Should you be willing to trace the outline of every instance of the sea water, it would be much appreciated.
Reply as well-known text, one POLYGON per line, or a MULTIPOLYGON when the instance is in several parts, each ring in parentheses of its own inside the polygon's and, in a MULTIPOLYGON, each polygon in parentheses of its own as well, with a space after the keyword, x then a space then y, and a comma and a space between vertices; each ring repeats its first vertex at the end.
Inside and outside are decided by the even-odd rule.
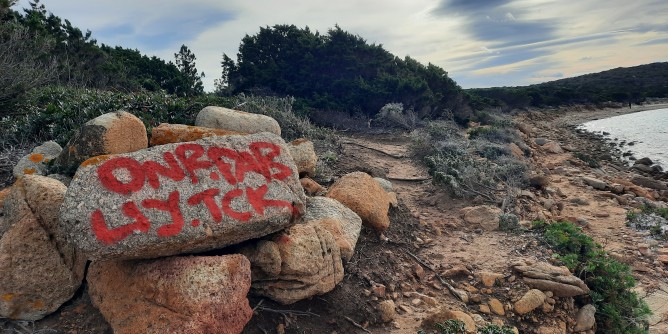
POLYGON ((617 116, 588 122, 581 124, 579 127, 589 132, 595 132, 599 133, 604 132, 609 133, 606 138, 616 143, 627 142, 619 148, 624 152, 630 151, 635 158, 649 157, 655 163, 661 165, 664 169, 668 169, 668 109, 656 109, 617 116), (631 146, 627 143, 634 143, 631 146))

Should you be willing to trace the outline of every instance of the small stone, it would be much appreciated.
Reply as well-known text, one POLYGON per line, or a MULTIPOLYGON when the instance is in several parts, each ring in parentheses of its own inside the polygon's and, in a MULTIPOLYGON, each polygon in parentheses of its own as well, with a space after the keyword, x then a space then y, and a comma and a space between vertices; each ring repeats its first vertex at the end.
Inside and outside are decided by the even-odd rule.
POLYGON ((425 272, 422 266, 418 264, 415 264, 413 267, 413 271, 416 276, 421 280, 423 280, 425 276, 425 272))
POLYGON ((392 300, 386 300, 379 303, 379 309, 381 320, 381 321, 386 323, 392 321, 396 317, 396 313, 395 304, 392 300))
POLYGON ((473 225, 477 225, 481 227, 486 231, 493 231, 498 229, 500 220, 499 215, 503 213, 499 208, 486 205, 482 206, 473 207, 466 211, 463 217, 464 221, 468 223, 473 225))
POLYGON ((544 303, 545 299, 545 294, 541 291, 536 289, 532 289, 525 293, 524 295, 520 300, 516 302, 514 306, 515 312, 521 315, 528 313, 539 307, 544 303))
POLYGON ((488 302, 489 307, 492 312, 496 314, 501 316, 505 315, 505 312, 503 304, 497 299, 495 298, 491 298, 488 302))
POLYGON ((576 324, 574 330, 576 332, 584 331, 592 329, 595 323, 595 317, 596 309, 593 305, 589 304, 581 308, 578 312, 576 316, 576 324))
POLYGON ((374 295, 380 298, 384 298, 386 295, 386 289, 385 285, 381 284, 374 284, 371 289, 374 295))
POLYGON ((484 304, 480 304, 482 305, 479 305, 479 311, 482 313, 486 314, 490 314, 491 312, 491 311, 488 305, 484 304))
POLYGON ((411 305, 415 306, 419 306, 422 302, 422 300, 418 298, 415 298, 411 300, 411 305))
POLYGON ((489 272, 480 272, 478 275, 482 282, 485 287, 493 287, 498 279, 505 277, 501 274, 489 272))

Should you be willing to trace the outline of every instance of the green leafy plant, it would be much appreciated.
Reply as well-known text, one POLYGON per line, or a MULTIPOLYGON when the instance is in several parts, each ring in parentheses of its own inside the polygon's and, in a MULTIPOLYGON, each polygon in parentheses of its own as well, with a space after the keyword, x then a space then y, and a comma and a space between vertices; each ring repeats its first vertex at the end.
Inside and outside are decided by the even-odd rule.
MULTIPOLYGON (((441 323, 436 323, 435 328, 436 332, 432 331, 428 332, 422 329, 417 332, 419 334, 435 333, 440 334, 462 334, 466 333, 466 329, 464 321, 454 319, 450 319, 445 321, 441 323)), ((501 327, 491 324, 489 324, 484 326, 477 329, 477 334, 514 334, 513 328, 505 326, 501 327)))
POLYGON ((573 155, 580 160, 586 163, 589 167, 593 168, 597 168, 601 167, 597 160, 590 156, 584 153, 580 152, 574 152, 573 155))
POLYGON ((631 290, 636 284, 628 265, 619 262, 612 258, 591 238, 582 232, 580 228, 569 222, 557 222, 550 224, 542 222, 534 222, 534 228, 542 230, 545 242, 559 253, 555 256, 559 259, 581 279, 585 282, 590 289, 590 295, 597 310, 596 321, 599 332, 616 334, 629 333, 646 333, 647 322, 646 318, 651 313, 647 305, 631 290))
POLYGON ((511 327, 504 326, 502 327, 497 326, 497 325, 490 324, 480 328, 477 330, 477 334, 513 334, 515 333, 511 327))

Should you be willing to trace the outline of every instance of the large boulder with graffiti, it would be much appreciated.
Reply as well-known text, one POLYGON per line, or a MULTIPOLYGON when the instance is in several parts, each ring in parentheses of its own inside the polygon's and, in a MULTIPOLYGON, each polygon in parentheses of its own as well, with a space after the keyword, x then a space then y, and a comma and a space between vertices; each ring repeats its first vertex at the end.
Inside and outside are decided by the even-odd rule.
POLYGON ((124 259, 151 258, 216 249, 279 231, 293 224, 303 210, 305 196, 298 178, 297 170, 284 141, 270 132, 244 136, 223 136, 209 137, 192 142, 161 145, 131 153, 93 157, 80 165, 68 190, 60 212, 61 232, 91 259, 124 259))

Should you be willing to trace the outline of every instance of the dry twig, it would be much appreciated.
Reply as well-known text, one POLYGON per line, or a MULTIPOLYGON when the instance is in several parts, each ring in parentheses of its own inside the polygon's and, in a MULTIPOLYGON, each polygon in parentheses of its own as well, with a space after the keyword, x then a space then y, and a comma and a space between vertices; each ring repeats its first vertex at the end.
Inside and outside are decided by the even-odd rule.
POLYGON ((441 284, 445 285, 452 294, 462 301, 465 301, 463 297, 461 296, 461 292, 456 289, 450 284, 442 277, 440 275, 434 268, 418 257, 414 254, 409 251, 406 251, 408 255, 409 255, 413 258, 420 264, 435 273, 436 276, 439 280, 441 284))
POLYGON ((351 324, 367 333, 371 333, 371 332, 358 323, 356 322, 352 319, 347 316, 345 316, 343 317, 351 323, 351 324))

